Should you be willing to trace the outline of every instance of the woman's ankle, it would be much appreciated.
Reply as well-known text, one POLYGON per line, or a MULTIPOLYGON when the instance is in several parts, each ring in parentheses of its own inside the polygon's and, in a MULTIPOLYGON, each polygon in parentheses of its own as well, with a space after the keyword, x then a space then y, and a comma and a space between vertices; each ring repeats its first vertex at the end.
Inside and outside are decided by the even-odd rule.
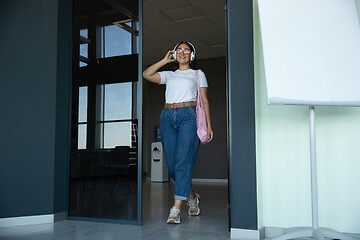
POLYGON ((192 190, 189 195, 189 199, 190 199, 194 200, 195 198, 194 192, 192 190))
POLYGON ((175 206, 180 209, 182 204, 182 200, 175 199, 174 203, 174 207, 175 206))

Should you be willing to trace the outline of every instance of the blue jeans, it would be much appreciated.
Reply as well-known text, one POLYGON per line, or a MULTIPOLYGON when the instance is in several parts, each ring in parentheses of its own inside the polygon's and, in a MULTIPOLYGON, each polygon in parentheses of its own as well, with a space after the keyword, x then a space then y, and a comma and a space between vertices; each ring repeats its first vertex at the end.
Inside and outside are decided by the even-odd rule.
POLYGON ((160 131, 164 152, 170 176, 175 182, 174 198, 178 200, 187 200, 192 188, 192 176, 198 150, 199 143, 199 139, 196 132, 197 128, 196 121, 196 106, 191 107, 184 107, 175 109, 165 108, 163 110, 160 117, 160 131))

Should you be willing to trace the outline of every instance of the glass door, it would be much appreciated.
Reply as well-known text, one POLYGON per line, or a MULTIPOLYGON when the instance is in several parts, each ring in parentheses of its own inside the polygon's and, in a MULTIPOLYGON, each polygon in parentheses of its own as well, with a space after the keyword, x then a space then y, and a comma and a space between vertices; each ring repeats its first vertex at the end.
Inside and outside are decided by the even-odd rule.
POLYGON ((139 12, 141 8, 141 1, 109 0, 74 0, 73 35, 73 62, 71 152, 70 167, 68 218, 81 220, 114 221, 137 224, 141 224, 141 202, 142 140, 142 107, 141 42, 141 20, 139 12))

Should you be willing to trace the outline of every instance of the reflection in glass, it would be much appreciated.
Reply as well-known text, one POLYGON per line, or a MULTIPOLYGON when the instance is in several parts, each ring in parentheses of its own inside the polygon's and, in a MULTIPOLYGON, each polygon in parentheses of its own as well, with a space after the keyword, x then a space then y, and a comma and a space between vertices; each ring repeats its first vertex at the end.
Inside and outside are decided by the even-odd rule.
POLYGON ((131 140, 132 142, 131 133, 131 123, 130 121, 128 122, 120 122, 104 123, 104 148, 114 148, 117 146, 131 146, 131 140))
POLYGON ((88 38, 88 29, 81 29, 80 32, 80 36, 85 37, 83 38, 88 38))
POLYGON ((87 58, 88 56, 88 44, 81 44, 80 47, 80 55, 87 58))
POLYGON ((125 82, 127 83, 106 84, 104 93, 105 95, 105 103, 104 110, 105 114, 104 119, 105 121, 114 120, 118 120, 131 119, 132 113, 131 115, 132 108, 131 110, 132 104, 132 82, 125 82))
POLYGON ((80 61, 79 63, 79 67, 83 67, 88 65, 88 64, 80 61))
MULTIPOLYGON (((138 1, 116 1, 90 1, 74 0, 73 18, 74 22, 73 29, 80 32, 80 37, 77 33, 73 37, 73 46, 80 47, 74 51, 73 86, 73 94, 79 98, 73 101, 72 137, 70 169, 69 194, 69 209, 68 213, 70 217, 89 218, 107 220, 119 220, 134 221, 138 220, 138 188, 142 182, 138 182, 137 119, 133 118, 139 114, 132 107, 137 105, 137 101, 133 94, 133 83, 123 81, 138 81, 125 76, 134 74, 126 67, 121 67, 122 63, 128 63, 128 59, 132 62, 135 56, 131 55, 138 35, 133 35, 112 23, 126 22, 130 26, 138 20, 138 1), (81 69, 77 66, 86 66, 81 69)), ((137 64, 134 69, 138 68, 137 64)))
MULTIPOLYGON (((81 44, 80 47, 80 56, 82 56, 88 58, 88 44, 81 44)), ((80 60, 79 66, 82 67, 87 65, 87 63, 85 63, 81 61, 80 60)))
POLYGON ((87 111, 88 93, 88 87, 86 86, 84 87, 79 87, 79 103, 78 122, 87 122, 87 111))
POLYGON ((131 42, 131 33, 130 33, 115 25, 104 26, 104 32, 103 37, 105 45, 104 48, 103 57, 109 57, 127 55, 132 53, 131 42))
MULTIPOLYGON (((86 58, 88 58, 88 43, 82 43, 80 40, 80 56, 82 56, 86 58)), ((88 37, 88 31, 87 29, 84 29, 80 30, 80 36, 81 36, 87 39, 88 37)), ((85 63, 81 61, 79 61, 79 67, 87 66, 87 63, 85 63)))
POLYGON ((86 149, 86 140, 87 124, 79 124, 78 127, 78 149, 86 149))
MULTIPOLYGON (((69 207, 69 216, 75 216, 132 220, 136 220, 137 216, 137 153, 136 148, 137 144, 137 129, 136 122, 126 122, 108 123, 104 125, 112 125, 111 127, 105 126, 105 128, 111 131, 117 131, 121 130, 122 135, 128 134, 126 145, 117 145, 110 149, 103 149, 93 150, 89 149, 79 150, 72 152, 71 161, 70 198, 69 207), (121 129, 122 126, 128 130, 121 129), (131 144, 128 142, 131 138, 131 144), (116 125, 123 125, 120 127, 116 125)), ((87 124, 82 124, 81 127, 87 124)))
POLYGON ((117 219, 136 220, 137 216, 137 169, 136 164, 130 164, 130 148, 127 146, 119 146, 114 149, 104 150, 80 150, 72 153, 70 191, 69 216, 78 216, 94 218, 106 218, 117 219))

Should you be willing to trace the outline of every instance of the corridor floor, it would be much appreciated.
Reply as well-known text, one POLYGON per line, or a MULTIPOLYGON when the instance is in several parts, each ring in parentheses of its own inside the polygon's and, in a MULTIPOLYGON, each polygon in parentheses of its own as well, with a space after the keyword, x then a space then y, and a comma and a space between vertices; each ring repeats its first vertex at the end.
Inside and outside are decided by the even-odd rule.
POLYGON ((7 240, 84 240, 110 240, 114 239, 121 240, 160 240, 174 239, 176 240, 185 239, 224 240, 229 238, 227 200, 228 196, 226 183, 193 183, 193 189, 201 195, 200 203, 201 213, 199 216, 191 217, 187 215, 187 206, 183 202, 181 217, 181 224, 177 225, 170 225, 165 223, 172 203, 172 194, 173 185, 170 183, 152 183, 146 180, 143 185, 143 226, 138 226, 119 224, 102 223, 79 221, 63 221, 52 224, 48 224, 0 228, 0 240, 7 240))

